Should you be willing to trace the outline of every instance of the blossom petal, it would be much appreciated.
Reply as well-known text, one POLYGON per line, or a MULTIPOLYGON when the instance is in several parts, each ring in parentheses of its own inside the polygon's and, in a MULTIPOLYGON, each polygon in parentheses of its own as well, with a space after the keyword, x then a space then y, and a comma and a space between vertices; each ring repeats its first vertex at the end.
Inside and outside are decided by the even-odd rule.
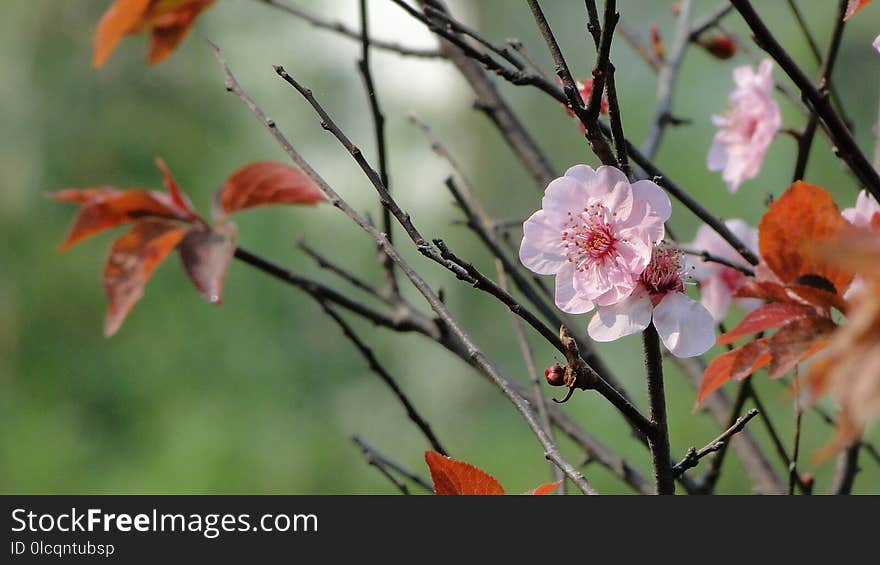
POLYGON ((593 340, 600 342, 609 342, 635 333, 644 330, 651 321, 652 305, 649 295, 642 289, 638 289, 627 298, 613 305, 600 307, 588 325, 588 333, 593 340))
POLYGON ((635 199, 640 200, 646 200, 650 205, 652 211, 660 217, 662 221, 666 221, 670 218, 672 211, 670 199, 664 190, 651 180, 641 180, 632 184, 632 188, 635 199))
POLYGON ((714 319, 707 309, 684 294, 677 292, 669 292, 654 309, 653 316, 653 323, 664 345, 677 357, 691 357, 699 355, 709 350, 715 344, 714 319))
POLYGON ((596 176, 596 171, 589 166, 584 164, 579 164, 571 167, 565 172, 565 176, 573 178, 585 184, 592 183, 596 176))
POLYGON ((561 238, 561 229, 554 225, 543 210, 538 210, 523 225, 524 236, 521 244, 519 256, 524 266, 538 274, 550 275, 555 274, 567 263, 566 257, 561 238))
POLYGON ((714 320, 719 321, 723 319, 726 314, 730 304, 732 296, 730 289, 724 283, 720 276, 704 279, 700 285, 700 302, 712 316, 714 320))
POLYGON ((553 180, 548 185, 542 200, 542 210, 554 221, 564 222, 570 212, 582 210, 587 204, 589 197, 584 185, 572 177, 564 176, 553 180))
POLYGON ((571 314, 582 314, 591 311, 594 307, 594 303, 576 290, 574 284, 575 271, 572 263, 566 263, 557 274, 556 279, 556 283, 555 302, 557 307, 564 312, 571 314))
POLYGON ((880 52, 880 35, 878 35, 873 42, 872 44, 873 48, 879 52, 880 52))

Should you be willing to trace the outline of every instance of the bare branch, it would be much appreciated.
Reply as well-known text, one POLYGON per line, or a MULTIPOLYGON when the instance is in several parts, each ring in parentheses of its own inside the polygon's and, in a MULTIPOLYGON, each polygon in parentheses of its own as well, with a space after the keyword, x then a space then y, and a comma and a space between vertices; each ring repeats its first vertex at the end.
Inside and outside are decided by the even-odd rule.
POLYGON ((357 436, 353 436, 352 440, 361 450, 364 457, 368 464, 375 467, 404 494, 410 494, 408 489, 405 484, 396 479, 390 471, 392 470, 410 480, 428 492, 433 493, 434 489, 425 479, 396 462, 385 456, 357 436))
POLYGON ((688 450, 684 458, 677 464, 673 468, 673 473, 677 476, 698 465, 700 460, 711 453, 721 450, 733 436, 743 430, 748 422, 759 413, 757 409, 752 409, 744 415, 738 418, 733 425, 718 436, 698 451, 693 446, 688 450))

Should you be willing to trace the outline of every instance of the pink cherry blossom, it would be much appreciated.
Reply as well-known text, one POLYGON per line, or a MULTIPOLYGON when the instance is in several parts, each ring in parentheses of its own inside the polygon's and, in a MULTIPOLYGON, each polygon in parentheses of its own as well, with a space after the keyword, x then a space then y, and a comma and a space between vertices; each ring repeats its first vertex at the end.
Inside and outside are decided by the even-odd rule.
POLYGON ((714 320, 707 308, 685 295, 681 252, 662 243, 654 248, 651 262, 639 278, 638 285, 629 297, 615 304, 600 307, 588 325, 589 336, 595 341, 608 342, 644 330, 652 322, 665 346, 677 357, 691 357, 702 354, 715 344, 714 320))
MULTIPOLYGON (((871 230, 880 233, 880 205, 874 197, 862 190, 857 197, 856 203, 854 207, 847 208, 842 211, 842 215, 852 224, 857 227, 871 230)), ((857 275, 853 280, 844 295, 846 299, 850 298, 860 290, 866 286, 863 277, 857 275)))
POLYGON ((664 223, 671 215, 671 204, 665 192, 652 181, 642 180, 631 184, 624 173, 614 167, 602 166, 595 170, 586 165, 576 165, 547 186, 540 209, 523 224, 524 235, 520 250, 520 259, 526 267, 538 274, 556 275, 555 299, 557 307, 568 313, 585 313, 600 305, 612 304, 628 296, 636 286, 639 277, 650 261, 653 245, 664 237, 664 223))
POLYGON ((713 123, 719 128, 715 136, 707 158, 707 165, 710 171, 722 171, 722 176, 731 192, 735 192, 741 183, 757 175, 762 165, 766 151, 780 128, 781 118, 779 107, 772 98, 775 83, 771 75, 772 63, 768 58, 761 62, 757 73, 749 66, 738 67, 734 71, 735 89, 729 97, 730 107, 723 116, 713 116, 713 123))
POLYGON ((880 51, 880 35, 878 35, 873 42, 872 45, 879 53, 880 51))
MULTIPOLYGON (((745 281, 747 277, 740 271, 716 262, 708 262, 699 257, 688 257, 686 261, 691 276, 700 282, 700 302, 712 315, 716 321, 722 320, 725 316, 734 294, 745 281)), ((703 224, 698 230, 694 241, 684 247, 705 252, 736 264, 748 266, 731 245, 707 225, 703 224)), ((724 222, 731 232, 756 254, 758 253, 758 231, 742 220, 735 219, 724 222)), ((752 299, 737 299, 737 304, 747 311, 756 308, 762 302, 752 299)))

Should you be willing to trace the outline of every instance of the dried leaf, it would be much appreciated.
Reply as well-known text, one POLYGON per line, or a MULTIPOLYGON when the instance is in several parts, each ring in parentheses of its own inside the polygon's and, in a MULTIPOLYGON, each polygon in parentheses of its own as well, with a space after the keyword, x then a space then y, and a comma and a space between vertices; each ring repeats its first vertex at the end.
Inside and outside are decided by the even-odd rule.
POLYGON ((108 301, 108 311, 105 319, 104 334, 109 337, 116 333, 122 324, 127 314, 143 294, 143 290, 154 270, 181 241, 186 231, 170 221, 151 218, 139 222, 113 243, 103 275, 103 282, 108 301))
POLYGON ((696 411, 702 402, 713 392, 719 388, 729 380, 737 358, 739 351, 735 349, 715 357, 708 365, 703 375, 698 392, 697 400, 693 410, 696 411))
POLYGON ((237 227, 231 223, 225 223, 210 229, 201 226, 192 228, 187 232, 179 247, 180 255, 184 268, 192 283, 203 296, 212 303, 219 304, 222 300, 222 287, 225 276, 236 248, 237 227))
POLYGON ((781 302, 773 302, 760 307, 747 314, 733 329, 718 337, 717 343, 722 345, 731 343, 743 337, 751 335, 782 325, 795 319, 812 315, 811 309, 805 306, 781 302))
MULTIPOLYGON (((184 220, 186 219, 173 203, 168 195, 163 193, 136 189, 112 192, 106 189, 87 189, 81 197, 85 202, 80 209, 74 223, 59 251, 63 251, 85 238, 104 230, 147 217, 153 217, 184 220)), ((63 191, 61 199, 68 201, 77 201, 75 196, 69 191, 63 191)))
POLYGON ((830 195, 824 188, 798 180, 770 206, 759 223, 759 247, 762 258, 768 267, 783 284, 803 284, 798 280, 808 276, 815 280, 825 279, 840 294, 846 289, 852 279, 852 274, 831 265, 827 262, 816 258, 810 247, 832 240, 848 229, 850 225, 841 215, 830 195))
POLYGON ((504 495, 504 490, 494 477, 471 465, 442 455, 433 451, 426 451, 425 456, 432 478, 436 495, 504 495))
POLYGON ((856 13, 872 1, 870 0, 848 0, 848 5, 844 17, 844 21, 848 20, 856 13))
POLYGON ((817 316, 810 316, 792 321, 781 328, 770 338, 768 344, 771 354, 769 373, 770 378, 781 377, 799 363, 815 353, 827 344, 828 337, 837 326, 828 318, 817 316))
POLYGON ((195 20, 201 12, 208 8, 216 0, 177 0, 174 7, 163 13, 159 12, 152 21, 149 58, 148 59, 151 65, 157 64, 169 56, 184 39, 188 36, 192 29, 195 20))
POLYGON ((94 37, 93 56, 93 67, 98 68, 102 66, 123 36, 133 31, 137 26, 144 16, 152 0, 117 0, 103 15, 100 20, 94 37))
POLYGON ((769 363, 771 359, 771 355, 768 344, 768 338, 762 338, 746 344, 736 350, 738 353, 731 369, 730 378, 736 380, 741 380, 754 373, 769 363))
POLYGON ((556 489, 562 482, 561 480, 555 482, 542 484, 535 488, 523 494, 527 495, 549 495, 553 493, 556 489))
POLYGON ((156 164, 163 176, 163 182, 170 196, 171 200, 174 205, 183 215, 192 220, 199 216, 188 197, 182 192, 173 177, 172 173, 163 160, 160 158, 156 160, 156 164))
POLYGON ((216 196, 217 205, 221 212, 220 216, 256 206, 279 204, 313 205, 324 200, 324 196, 310 178, 299 170, 285 164, 270 162, 255 162, 239 169, 232 174, 216 196))

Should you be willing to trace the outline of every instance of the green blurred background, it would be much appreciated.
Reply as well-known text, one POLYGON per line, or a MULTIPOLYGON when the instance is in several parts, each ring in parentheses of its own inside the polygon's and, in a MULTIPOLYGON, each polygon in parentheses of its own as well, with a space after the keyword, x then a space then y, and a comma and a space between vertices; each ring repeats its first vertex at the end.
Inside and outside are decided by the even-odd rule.
MULTIPOLYGON (((227 94, 205 40, 218 42, 241 82, 333 186, 360 209, 377 211, 372 189, 340 145, 321 129, 306 103, 273 73, 271 64, 281 64, 312 89, 343 128, 373 158, 371 125, 361 82, 355 68, 359 45, 251 0, 222 0, 198 19, 195 33, 163 65, 147 67, 144 36, 126 38, 101 71, 90 69, 91 36, 108 0, 19 0, 5 3, 0 30, 0 70, 4 125, 0 153, 0 491, 38 493, 393 493, 395 489, 362 459, 349 437, 356 433, 388 455, 427 476, 421 455, 427 447, 394 398, 309 297, 237 262, 231 266, 222 307, 209 306, 189 286, 175 256, 159 269, 119 334, 107 341, 100 333, 105 304, 98 276, 113 235, 104 233, 59 256, 56 252, 75 211, 45 197, 55 189, 104 185, 161 187, 153 159, 162 155, 198 206, 207 211, 212 194, 234 168, 257 159, 283 160, 283 153, 238 100, 227 94)), ((485 118, 470 107, 474 97, 450 64, 374 53, 379 94, 387 116, 393 187, 424 233, 446 238, 455 249, 489 271, 493 263, 458 218, 442 183, 449 171, 405 118, 412 111, 423 117, 461 160, 491 214, 500 218, 524 217, 539 206, 539 192, 485 118)), ((352 320, 429 421, 452 455, 491 471, 510 492, 520 492, 548 479, 550 472, 530 431, 506 400, 468 367, 422 337, 389 333, 352 320)), ((693 47, 685 60, 673 111, 694 123, 669 131, 657 160, 663 169, 719 215, 758 221, 766 193, 779 194, 787 186, 795 155, 795 141, 783 134, 774 142, 761 175, 732 196, 703 162, 713 133, 709 118, 724 108, 734 66, 749 59, 722 62, 693 47)), ((240 244, 293 269, 342 286, 295 248, 300 238, 372 281, 379 282, 373 245, 332 207, 258 209, 239 216, 240 244)), ((880 7, 869 6, 849 24, 835 77, 863 147, 872 152, 880 57, 869 44, 880 28, 880 7)), ((433 284, 445 290, 449 306, 482 347, 514 376, 527 378, 505 309, 463 285, 404 245, 406 254, 433 284)), ((560 170, 579 161, 596 165, 572 121, 556 103, 534 89, 500 87, 560 170)), ((491 38, 519 37, 545 68, 553 68, 524 2, 483 0, 451 4, 458 15, 491 38)), ((655 76, 621 39, 613 49, 626 132, 634 141, 644 138, 655 100, 655 76)), ((596 396, 581 393, 564 409, 647 474, 649 458, 618 415, 596 396)), ((707 442, 718 432, 707 416, 690 414, 696 394, 667 362, 673 453, 707 442)), ((584 31, 583 2, 546 0, 543 5, 576 74, 587 77, 595 53, 584 31)), ((375 35, 419 46, 433 46, 431 36, 388 1, 369 1, 375 35)), ((842 208, 853 203, 857 189, 819 136, 806 178, 831 188, 842 208)), ((639 338, 633 337, 600 348, 602 353, 644 408, 645 402, 639 338)), ((646 38, 648 25, 655 21, 668 45, 673 35, 672 1, 619 0, 623 19, 646 38)), ((776 33, 811 74, 817 67, 782 0, 757 3, 776 33)), ((813 415, 805 416, 803 469, 816 474, 818 491, 826 488, 834 463, 812 464, 808 454, 829 439, 832 431, 813 415)), ((791 399, 762 373, 755 380, 787 442, 793 434, 791 399)), ((832 25, 833 3, 822 0, 799 1, 823 46, 832 25)), ((322 15, 357 24, 356 0, 301 2, 322 15)), ((721 492, 748 492, 748 484, 734 457, 728 457, 721 492)), ((600 492, 627 493, 629 489, 595 464, 585 470, 600 492)), ((672 224, 685 241, 695 233, 697 221, 676 203, 672 224)), ((858 492, 878 492, 879 467, 865 456, 858 492)), ((785 127, 802 127, 804 118, 781 98, 785 127)), ((533 338, 540 366, 560 359, 549 348, 533 338)), ((710 12, 717 0, 696 0, 695 16, 710 12)), ((726 21, 741 38, 749 37, 735 14, 726 21)), ((575 460, 579 454, 564 440, 561 447, 575 460)), ((761 424, 750 426, 767 445, 761 424)))

